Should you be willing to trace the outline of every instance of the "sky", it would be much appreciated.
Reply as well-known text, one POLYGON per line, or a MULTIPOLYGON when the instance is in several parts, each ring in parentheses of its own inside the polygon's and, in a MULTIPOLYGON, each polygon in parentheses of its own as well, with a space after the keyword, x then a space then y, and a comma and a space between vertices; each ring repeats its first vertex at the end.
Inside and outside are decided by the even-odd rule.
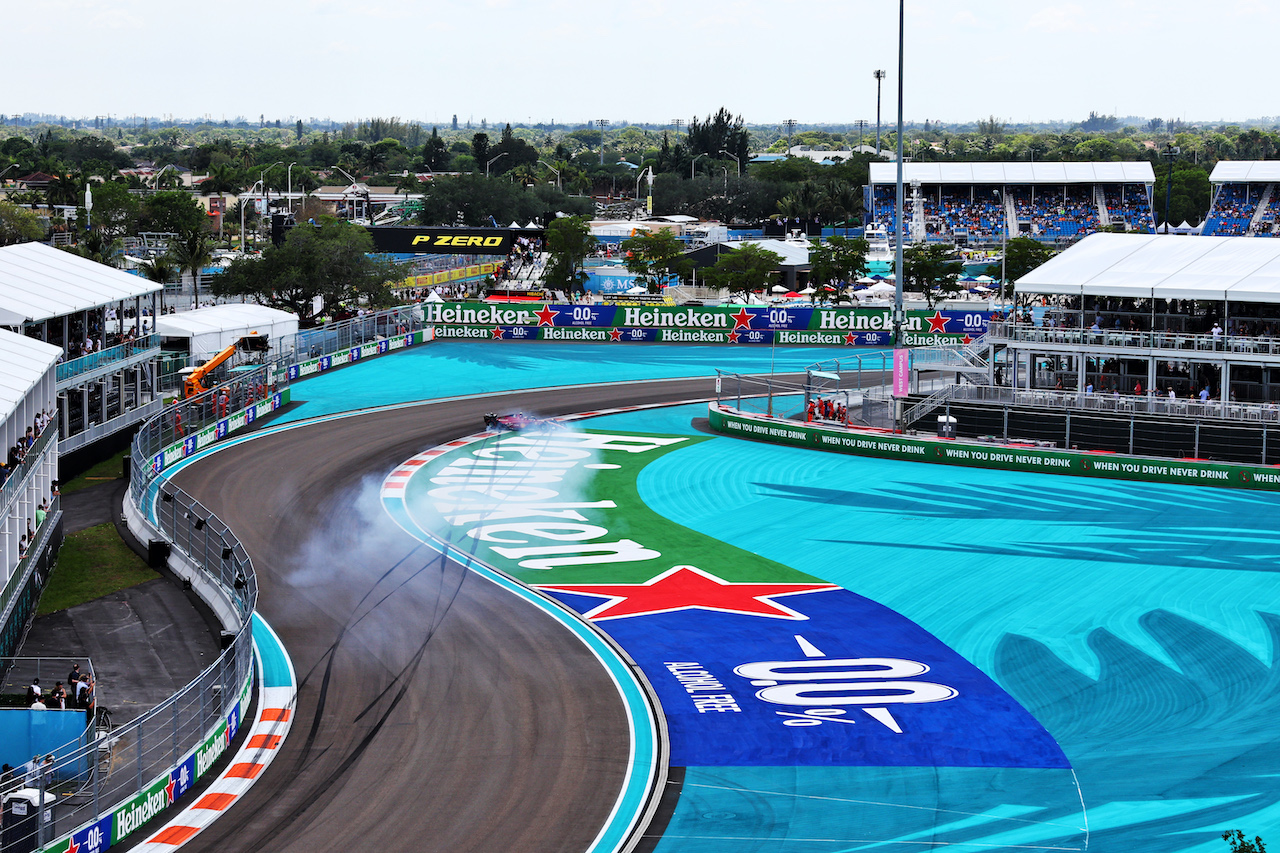
MULTIPOLYGON (((896 122, 898 4, 881 0, 593 0, 233 0, 196 4, 151 0, 43 0, 37 14, 7 14, 4 89, 0 112, 127 118, 131 116, 267 120, 391 118, 447 124, 456 113, 461 123, 583 123, 593 120, 662 124, 711 115, 723 106, 750 124, 846 124, 876 120, 875 69, 884 69, 882 122, 896 122)), ((1263 83, 1275 73, 1266 35, 1280 29, 1280 4, 1249 0, 1138 2, 1127 0, 1022 3, 1015 0, 906 0, 904 110, 907 121, 971 122, 991 116, 1011 123, 1084 120, 1090 112, 1213 122, 1258 119, 1274 107, 1263 83)))

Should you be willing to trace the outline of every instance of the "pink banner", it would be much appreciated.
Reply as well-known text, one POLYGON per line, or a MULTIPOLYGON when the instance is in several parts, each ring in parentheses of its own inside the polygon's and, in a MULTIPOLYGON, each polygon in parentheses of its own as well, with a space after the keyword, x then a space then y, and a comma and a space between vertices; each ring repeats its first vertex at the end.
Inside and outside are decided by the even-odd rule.
POLYGON ((900 348, 893 351, 893 397, 906 397, 909 393, 910 359, 910 349, 900 348))

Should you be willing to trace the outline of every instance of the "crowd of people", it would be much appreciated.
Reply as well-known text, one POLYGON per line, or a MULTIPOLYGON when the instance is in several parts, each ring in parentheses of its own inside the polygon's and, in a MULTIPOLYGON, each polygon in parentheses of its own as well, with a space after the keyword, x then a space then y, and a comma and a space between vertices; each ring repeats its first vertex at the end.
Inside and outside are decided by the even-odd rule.
POLYGON ((1057 240, 1073 240, 1098 230, 1100 226, 1099 213, 1092 186, 1068 186, 1065 191, 1061 188, 1039 187, 1033 194, 1030 188, 1017 188, 1012 191, 1018 220, 1029 223, 1034 234, 1051 237, 1057 240))
POLYGON ((1152 233, 1154 229, 1154 222, 1145 186, 1138 184, 1125 184, 1123 185, 1108 185, 1104 188, 1105 204, 1112 225, 1126 224, 1129 231, 1141 233, 1152 233))
POLYGON ((36 414, 31 426, 27 427, 23 436, 9 448, 5 459, 0 462, 0 487, 4 484, 11 475, 18 471, 26 459, 29 452, 46 428, 54 424, 54 414, 46 409, 36 414))
MULTIPOLYGON (((1007 224, 1006 198, 1012 198, 1018 224, 1023 229, 1029 228, 1032 236, 1051 238, 1058 242, 1070 242, 1101 229, 1101 222, 1094 184, 1061 186, 989 186, 921 187, 919 193, 919 204, 924 216, 926 238, 954 242, 962 235, 971 244, 992 244, 1001 241, 1007 224)), ((1125 223, 1129 230, 1148 234, 1155 229, 1146 186, 1139 184, 1099 184, 1103 189, 1108 216, 1113 225, 1125 223)), ((877 220, 885 223, 890 236, 894 233, 895 186, 877 185, 874 190, 873 203, 877 220)), ((913 188, 906 191, 904 215, 908 230, 916 215, 916 194, 913 188)))
POLYGON ((1224 183, 1220 188, 1211 207, 1202 232, 1203 236, 1240 236, 1245 234, 1256 211, 1261 193, 1252 191, 1248 184, 1240 183, 1224 183))

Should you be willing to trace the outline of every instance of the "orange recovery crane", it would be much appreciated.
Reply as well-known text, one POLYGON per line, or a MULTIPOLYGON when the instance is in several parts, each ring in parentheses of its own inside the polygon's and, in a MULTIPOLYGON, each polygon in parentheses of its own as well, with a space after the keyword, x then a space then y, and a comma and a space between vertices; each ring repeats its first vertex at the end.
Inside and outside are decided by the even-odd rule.
POLYGON ((183 383, 183 398, 190 398, 198 395, 209 389, 204 384, 207 377, 215 370, 234 356, 238 352, 255 353, 264 353, 268 351, 268 339, 266 335, 251 334, 243 337, 224 349, 202 365, 184 370, 185 376, 183 383))

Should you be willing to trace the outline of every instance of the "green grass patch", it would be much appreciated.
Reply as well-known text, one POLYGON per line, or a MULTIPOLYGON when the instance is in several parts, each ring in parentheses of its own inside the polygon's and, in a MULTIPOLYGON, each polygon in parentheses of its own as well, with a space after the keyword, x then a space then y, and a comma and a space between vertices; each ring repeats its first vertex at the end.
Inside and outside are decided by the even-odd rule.
POLYGON ((156 578, 161 576, 125 544, 111 523, 104 523, 70 535, 65 540, 59 554, 58 561, 40 601, 37 615, 43 615, 65 609, 156 578))
POLYGON ((123 458, 127 450, 123 450, 113 456, 95 465, 77 477, 60 485, 60 492, 65 494, 96 485, 106 481, 120 478, 122 474, 123 458))

